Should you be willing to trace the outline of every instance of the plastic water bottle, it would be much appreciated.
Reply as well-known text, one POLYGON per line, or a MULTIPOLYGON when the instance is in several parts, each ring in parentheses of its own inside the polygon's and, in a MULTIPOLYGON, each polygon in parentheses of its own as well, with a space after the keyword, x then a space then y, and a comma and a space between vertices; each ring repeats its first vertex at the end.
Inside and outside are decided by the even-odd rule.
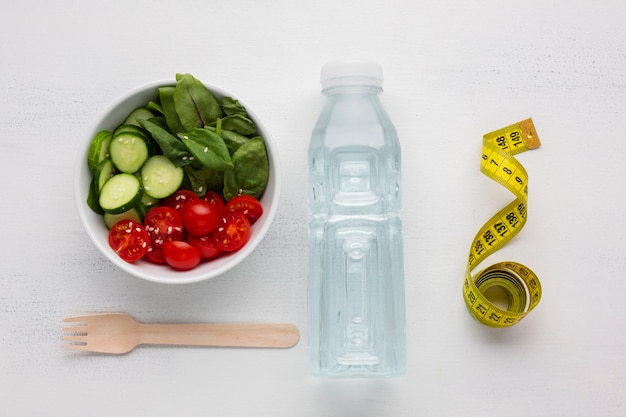
POLYGON ((401 151, 397 134, 379 99, 382 88, 382 69, 375 61, 333 61, 323 66, 321 76, 322 92, 326 97, 326 102, 312 133, 309 149, 309 297, 308 304, 309 314, 310 370, 313 375, 331 377, 382 377, 404 374, 406 364, 404 278, 402 228, 399 212, 401 205, 401 151))

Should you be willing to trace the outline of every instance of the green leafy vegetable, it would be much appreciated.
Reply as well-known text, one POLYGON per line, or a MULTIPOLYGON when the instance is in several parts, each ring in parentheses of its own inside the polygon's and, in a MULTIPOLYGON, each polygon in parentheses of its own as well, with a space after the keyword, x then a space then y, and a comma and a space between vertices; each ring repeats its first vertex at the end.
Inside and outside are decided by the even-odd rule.
MULTIPOLYGON (((251 119, 241 114, 232 114, 221 119, 221 128, 225 130, 231 130, 243 135, 248 136, 256 134, 257 131, 255 126, 251 119)), ((210 124, 210 126, 214 126, 218 123, 216 122, 210 124)))
POLYGON ((223 196, 228 200, 239 194, 247 194, 259 198, 267 184, 269 176, 269 165, 264 140, 258 135, 239 147, 232 157, 233 169, 225 171, 223 196))
POLYGON ((185 173, 189 188, 194 191, 197 195, 202 196, 209 190, 217 191, 221 193, 223 188, 224 180, 224 172, 215 170, 209 167, 203 166, 198 169, 195 169, 190 165, 183 167, 185 173))
POLYGON ((193 156, 204 165, 218 171, 224 171, 233 167, 229 152, 223 139, 214 132, 203 128, 194 128, 188 132, 179 134, 182 142, 193 156))
POLYGON ((154 101, 150 101, 146 106, 147 109, 152 111, 155 113, 162 115, 164 115, 162 108, 160 104, 154 101))
POLYGON ((204 84, 189 74, 179 75, 177 77, 177 82, 173 96, 176 112, 181 123, 185 131, 189 131, 194 128, 201 128, 216 120, 222 116, 222 111, 218 101, 204 84))
POLYGON ((233 131, 227 130, 222 130, 219 132, 217 132, 217 128, 211 127, 206 127, 206 129, 214 131, 220 135, 228 148, 231 155, 243 144, 250 140, 250 138, 246 136, 233 131))
POLYGON ((239 101, 233 98, 229 97, 224 97, 222 100, 222 107, 224 112, 227 116, 234 114, 241 114, 247 117, 247 111, 243 105, 239 103, 239 101))
POLYGON ((218 100, 206 86, 190 74, 176 74, 176 86, 166 86, 157 88, 156 98, 145 106, 158 116, 139 122, 160 149, 160 153, 169 158, 176 167, 183 167, 185 174, 185 185, 201 196, 208 190, 220 191, 227 200, 241 193, 260 197, 266 187, 269 176, 269 166, 264 139, 258 135, 256 126, 248 116, 247 110, 239 101, 231 97, 222 97, 218 100))
POLYGON ((185 130, 176 110, 174 98, 175 87, 162 87, 158 89, 158 94, 162 110, 170 132, 176 135, 177 134, 185 130))
POLYGON ((140 121, 142 127, 148 131, 161 150, 163 154, 169 158, 175 166, 180 167, 189 164, 190 162, 189 158, 191 154, 185 145, 176 137, 169 132, 164 118, 160 117, 157 117, 140 121))

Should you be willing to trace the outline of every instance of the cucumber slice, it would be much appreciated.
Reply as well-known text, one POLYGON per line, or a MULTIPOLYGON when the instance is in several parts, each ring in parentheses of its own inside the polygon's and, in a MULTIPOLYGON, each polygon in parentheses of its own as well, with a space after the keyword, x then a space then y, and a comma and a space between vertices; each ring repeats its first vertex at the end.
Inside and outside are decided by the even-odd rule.
POLYGON ((127 117, 124 122, 124 124, 140 126, 139 120, 151 119, 155 115, 151 111, 144 107, 140 107, 132 111, 127 117))
POLYGON ((122 124, 116 128, 113 132, 113 138, 123 133, 128 133, 141 136, 147 139, 149 136, 147 131, 142 127, 137 125, 129 124, 122 124))
POLYGON ((99 196, 100 192, 106 181, 112 177, 115 173, 115 167, 111 159, 107 158, 100 162, 100 163, 96 169, 94 176, 94 184, 95 182, 94 191, 96 192, 96 196, 99 196))
POLYGON ((176 167, 166 156, 160 155, 154 155, 148 159, 141 169, 141 179, 143 183, 145 193, 154 198, 159 199, 167 197, 175 192, 182 184, 184 177, 184 172, 182 167, 176 167))
POLYGON ((121 173, 115 175, 105 182, 100 192, 99 201, 99 205, 106 213, 117 214, 127 211, 136 206, 141 200, 143 193, 143 188, 139 179, 134 175, 126 173, 121 173))
POLYGON ((87 157, 88 166, 91 172, 95 172, 98 165, 101 161, 109 157, 109 147, 112 137, 112 133, 106 130, 102 130, 93 137, 88 150, 88 159, 87 157))
POLYGON ((130 219, 142 224, 145 216, 146 210, 145 206, 140 202, 134 207, 129 210, 122 213, 116 214, 108 213, 104 213, 103 218, 106 226, 109 229, 116 223, 122 220, 126 220, 130 219))
POLYGON ((109 148, 110 158, 117 169, 122 172, 131 174, 137 172, 146 161, 150 155, 150 149, 149 142, 143 135, 129 132, 122 132, 114 135, 109 148))
POLYGON ((150 196, 149 196, 145 191, 141 200, 141 203, 146 206, 147 210, 148 209, 155 207, 159 204, 161 200, 159 199, 154 198, 150 196))
POLYGON ((96 184, 93 178, 89 186, 87 199, 86 201, 88 206, 91 210, 97 214, 102 215, 104 212, 102 208, 100 207, 97 193, 95 189, 96 188, 96 184))

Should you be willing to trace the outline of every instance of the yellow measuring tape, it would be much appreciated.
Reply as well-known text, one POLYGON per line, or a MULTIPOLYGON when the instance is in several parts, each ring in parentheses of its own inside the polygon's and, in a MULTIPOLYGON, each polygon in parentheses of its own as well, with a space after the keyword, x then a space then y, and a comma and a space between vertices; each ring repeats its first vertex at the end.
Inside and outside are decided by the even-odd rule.
POLYGON ((472 270, 486 258, 497 251, 518 234, 525 224, 527 215, 528 185, 528 176, 525 169, 513 155, 540 147, 540 142, 531 118, 484 135, 480 170, 486 176, 499 183, 515 195, 515 199, 489 219, 477 233, 471 245, 463 289, 464 300, 470 313, 480 322, 488 326, 498 328, 511 326, 519 322, 539 303, 541 296, 541 286, 538 278, 530 269, 516 262, 504 262, 493 265, 472 276, 472 270), (500 308, 485 296, 495 289, 504 293, 508 302, 506 309, 500 308))

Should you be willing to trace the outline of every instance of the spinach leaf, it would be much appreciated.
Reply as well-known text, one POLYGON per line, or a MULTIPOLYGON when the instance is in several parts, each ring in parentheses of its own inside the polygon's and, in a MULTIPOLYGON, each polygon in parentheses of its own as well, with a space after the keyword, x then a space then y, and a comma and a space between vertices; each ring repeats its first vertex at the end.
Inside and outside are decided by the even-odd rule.
POLYGON ((239 114, 243 114, 241 115, 247 116, 247 111, 244 106, 239 103, 239 101, 231 97, 224 97, 222 100, 222 106, 223 110, 226 115, 239 114))
POLYGON ((152 111, 154 113, 161 114, 159 115, 164 115, 163 109, 159 103, 152 101, 150 101, 146 106, 147 109, 152 111))
MULTIPOLYGON (((257 131, 256 127, 251 119, 241 114, 232 114, 221 119, 221 128, 225 130, 231 130, 243 135, 246 136, 254 135, 257 131)), ((213 122, 208 126, 216 126, 217 122, 213 122)))
POLYGON ((224 181, 224 197, 228 200, 239 194, 247 194, 259 198, 267 185, 269 174, 269 165, 264 141, 262 137, 258 136, 251 139, 237 149, 232 157, 233 168, 225 172, 224 181))
MULTIPOLYGON (((233 155, 236 150, 243 144, 250 140, 247 136, 242 135, 236 132, 228 130, 221 130, 218 134, 222 137, 231 155, 233 155)), ((210 126, 205 128, 217 132, 217 128, 211 127, 210 126)))
POLYGON ((175 87, 162 87, 158 89, 159 100, 161 104, 161 108, 165 117, 166 122, 169 129, 174 135, 185 130, 176 111, 175 105, 174 98, 175 87))
POLYGON ((233 167, 228 149, 222 138, 214 132, 203 128, 194 128, 188 132, 179 134, 182 142, 193 156, 204 165, 218 171, 225 171, 233 167))
POLYGON ((189 187, 199 196, 203 196, 208 190, 221 191, 224 183, 224 172, 215 170, 209 167, 203 166, 199 169, 195 169, 190 165, 183 167, 189 187))
POLYGON ((156 117, 149 119, 140 121, 141 126, 149 132, 153 139, 158 145, 164 155, 168 157, 177 168, 188 164, 191 162, 189 158, 191 155, 186 146, 177 138, 168 131, 168 127, 166 121, 163 117, 156 117))
POLYGON ((222 111, 218 101, 204 84, 200 81, 196 79, 190 74, 181 75, 177 74, 177 81, 173 96, 176 112, 185 131, 189 131, 194 128, 203 127, 209 124, 222 116, 222 111))

